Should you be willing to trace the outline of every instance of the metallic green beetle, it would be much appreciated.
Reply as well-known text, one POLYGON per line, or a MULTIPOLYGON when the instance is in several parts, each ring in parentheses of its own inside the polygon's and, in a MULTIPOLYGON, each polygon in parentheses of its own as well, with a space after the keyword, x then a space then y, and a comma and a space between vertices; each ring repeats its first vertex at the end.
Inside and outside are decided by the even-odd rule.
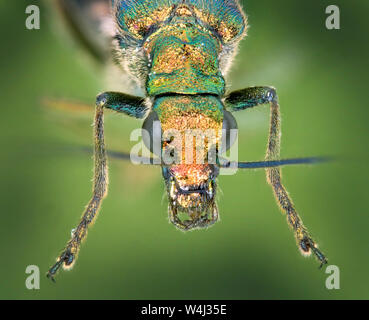
POLYGON ((57 4, 74 32, 99 61, 106 61, 113 50, 113 59, 125 73, 129 75, 144 92, 144 97, 132 96, 118 92, 105 92, 97 96, 94 130, 95 134, 95 170, 92 197, 83 214, 80 224, 74 229, 72 237, 48 274, 51 280, 61 265, 68 269, 75 261, 82 241, 86 236, 88 227, 94 220, 107 191, 107 165, 103 125, 103 110, 107 108, 140 119, 145 119, 143 128, 148 130, 149 136, 145 142, 154 154, 152 143, 158 133, 153 129, 155 120, 159 122, 160 154, 176 154, 176 162, 161 164, 168 195, 170 221, 178 228, 184 231, 208 227, 218 220, 218 211, 215 199, 217 189, 216 181, 220 168, 229 168, 233 164, 221 159, 221 141, 225 142, 224 151, 232 145, 231 130, 237 129, 237 123, 230 112, 239 111, 269 103, 271 112, 270 129, 265 161, 236 163, 237 168, 265 168, 267 179, 273 190, 278 203, 294 232, 298 246, 303 254, 313 253, 323 266, 327 261, 305 228, 281 180, 280 165, 319 162, 321 158, 309 158, 280 160, 280 109, 275 88, 265 86, 248 88, 226 94, 224 77, 227 73, 240 41, 247 33, 247 20, 237 0, 111 0, 58 0, 57 4), (184 139, 186 130, 214 130, 215 136, 197 155, 196 161, 186 162, 186 152, 190 149, 176 143, 176 139, 163 138, 161 134, 173 129, 184 139), (211 150, 216 150, 210 162, 211 150), (184 213, 187 218, 181 218, 179 213, 184 213))

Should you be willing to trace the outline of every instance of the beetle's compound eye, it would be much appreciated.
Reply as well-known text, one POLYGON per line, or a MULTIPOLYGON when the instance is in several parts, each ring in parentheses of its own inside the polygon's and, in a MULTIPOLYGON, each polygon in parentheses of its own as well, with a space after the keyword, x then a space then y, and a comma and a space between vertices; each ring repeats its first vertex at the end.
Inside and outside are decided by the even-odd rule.
POLYGON ((238 134, 238 128, 237 123, 235 119, 232 114, 228 111, 224 110, 223 113, 224 114, 223 119, 222 142, 220 150, 220 153, 223 153, 230 149, 230 148, 235 142, 237 138, 238 134))
POLYGON ((160 156, 161 152, 161 136, 162 134, 160 121, 156 112, 155 111, 151 111, 144 121, 142 128, 142 133, 143 141, 146 147, 153 153, 159 156, 160 156))

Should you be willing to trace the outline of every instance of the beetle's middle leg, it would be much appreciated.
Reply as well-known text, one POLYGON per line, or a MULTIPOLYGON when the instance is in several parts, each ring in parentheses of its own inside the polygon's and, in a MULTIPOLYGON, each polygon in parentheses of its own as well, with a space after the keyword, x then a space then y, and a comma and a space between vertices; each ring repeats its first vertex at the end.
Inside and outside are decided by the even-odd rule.
MULTIPOLYGON (((278 160, 280 156, 281 126, 280 125, 280 107, 275 89, 270 87, 252 87, 230 93, 225 100, 225 105, 233 111, 242 110, 266 103, 270 103, 271 111, 270 125, 268 142, 266 154, 266 161, 278 160)), ((271 185, 277 201, 282 211, 286 214, 288 223, 294 231, 298 246, 303 254, 308 255, 312 252, 320 262, 321 266, 328 262, 322 252, 318 249, 316 244, 311 237, 303 224, 287 191, 281 181, 281 169, 278 167, 266 168, 267 181, 271 185)))

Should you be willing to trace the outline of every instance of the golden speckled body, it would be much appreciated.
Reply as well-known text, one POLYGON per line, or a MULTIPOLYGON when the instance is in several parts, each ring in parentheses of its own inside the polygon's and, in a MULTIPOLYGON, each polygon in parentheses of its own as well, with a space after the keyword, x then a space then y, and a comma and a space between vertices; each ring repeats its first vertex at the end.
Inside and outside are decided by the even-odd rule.
POLYGON ((116 1, 113 8, 118 27, 119 37, 117 44, 117 54, 123 66, 136 80, 139 85, 151 96, 173 92, 187 94, 209 93, 219 95, 223 95, 225 91, 225 84, 224 77, 227 72, 239 42, 246 35, 247 20, 236 0, 212 0, 204 1, 200 0, 170 1, 163 0, 149 1, 140 1, 128 0, 126 1, 116 1))
MULTIPOLYGON (((230 169, 230 163, 219 163, 223 139, 231 141, 230 131, 237 128, 237 123, 228 110, 238 111, 269 103, 271 112, 270 129, 265 162, 236 162, 238 168, 265 168, 268 182, 271 186, 277 201, 295 235, 298 246, 304 255, 314 254, 322 265, 328 262, 311 237, 303 224, 287 191, 282 183, 280 165, 296 163, 312 163, 310 158, 280 160, 280 109, 275 89, 267 86, 251 87, 225 94, 225 76, 236 51, 238 43, 246 33, 247 22, 237 0, 112 0, 112 21, 116 25, 115 35, 116 59, 144 90, 146 99, 119 92, 104 92, 96 98, 95 133, 95 170, 92 196, 77 227, 73 230, 71 239, 47 274, 52 279, 60 267, 69 268, 75 262, 81 243, 86 236, 88 228, 95 220, 102 201, 106 194, 108 183, 106 153, 104 144, 103 109, 108 108, 141 119, 145 118, 143 128, 153 128, 157 118, 160 123, 158 136, 152 129, 149 141, 156 139, 160 142, 160 156, 164 155, 176 161, 168 163, 160 157, 160 161, 168 195, 169 219, 178 228, 184 231, 209 227, 217 221, 219 216, 215 198, 217 186, 216 181, 220 168, 230 169)), ((85 12, 97 1, 106 8, 108 0, 59 0, 66 13, 78 10, 85 12)), ((102 14, 96 26, 100 26, 106 16, 102 14)), ((150 150, 155 153, 148 142, 150 150)))

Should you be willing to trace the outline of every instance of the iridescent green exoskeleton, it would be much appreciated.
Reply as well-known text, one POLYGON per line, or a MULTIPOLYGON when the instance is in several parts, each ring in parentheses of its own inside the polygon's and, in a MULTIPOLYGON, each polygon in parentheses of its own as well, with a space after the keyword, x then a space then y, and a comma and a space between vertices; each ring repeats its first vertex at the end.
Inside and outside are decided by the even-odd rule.
MULTIPOLYGON (((297 213, 291 199, 281 181, 280 165, 318 162, 319 158, 311 158, 280 160, 280 110, 276 89, 266 86, 252 87, 226 94, 225 77, 241 39, 245 37, 247 29, 247 20, 237 0, 112 0, 57 0, 57 4, 74 33, 96 58, 102 62, 113 61, 142 89, 144 96, 135 96, 113 91, 97 95, 94 130, 95 134, 95 170, 92 197, 86 208, 79 225, 74 229, 72 237, 48 274, 52 278, 61 266, 68 268, 75 262, 82 241, 86 236, 88 227, 93 222, 107 192, 107 163, 104 143, 103 114, 105 108, 139 119, 145 119, 143 127, 150 134, 144 142, 156 156, 167 154, 177 158, 172 163, 160 162, 168 196, 170 222, 183 231, 208 227, 216 222, 219 215, 215 200, 217 188, 216 181, 220 168, 230 168, 232 163, 222 160, 221 151, 229 149, 232 143, 231 131, 237 129, 237 124, 231 113, 266 104, 270 104, 270 129, 265 161, 255 162, 236 162, 237 168, 265 168, 267 179, 273 190, 278 203, 294 232, 298 246, 303 254, 313 253, 322 265, 327 261, 310 236, 297 213), (171 136, 164 137, 164 133, 173 130, 183 139, 188 130, 212 130, 215 134, 200 152, 197 145, 186 149, 171 136), (196 161, 186 162, 188 150, 196 150, 196 161), (152 142, 159 136, 159 152, 155 152, 152 142), (159 125, 155 130, 155 120, 159 125)), ((123 81, 119 84, 124 91, 128 84, 123 81)))

